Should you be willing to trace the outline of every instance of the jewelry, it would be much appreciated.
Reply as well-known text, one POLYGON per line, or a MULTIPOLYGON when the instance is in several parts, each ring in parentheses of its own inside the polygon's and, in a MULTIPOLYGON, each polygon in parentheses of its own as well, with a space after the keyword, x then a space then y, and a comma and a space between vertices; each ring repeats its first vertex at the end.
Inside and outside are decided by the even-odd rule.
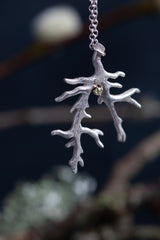
POLYGON ((98 98, 98 104, 105 103, 109 109, 112 116, 117 133, 118 141, 125 142, 126 138, 125 132, 122 126, 122 119, 118 115, 115 109, 114 103, 119 102, 127 102, 133 104, 137 107, 141 108, 141 106, 136 100, 131 97, 134 93, 138 93, 141 91, 137 88, 133 88, 126 91, 121 94, 114 95, 110 93, 110 88, 122 88, 122 85, 118 83, 108 81, 109 78, 114 79, 121 77, 125 77, 125 73, 120 71, 114 73, 110 73, 105 70, 101 61, 101 57, 105 55, 105 47, 97 41, 98 33, 97 27, 98 25, 98 0, 89 0, 90 4, 89 8, 90 14, 89 18, 90 22, 89 28, 90 32, 89 38, 91 42, 90 43, 89 48, 94 51, 92 60, 95 71, 93 75, 89 77, 80 77, 73 79, 65 79, 65 82, 71 85, 83 84, 73 89, 73 90, 64 92, 63 94, 55 99, 56 102, 60 102, 68 98, 79 94, 81 95, 79 99, 71 109, 70 111, 71 113, 75 111, 73 122, 70 130, 67 131, 57 130, 52 131, 51 135, 58 135, 70 140, 65 146, 68 148, 73 147, 73 155, 69 163, 74 173, 77 173, 78 167, 78 162, 83 168, 84 162, 81 156, 83 150, 81 144, 81 135, 85 133, 89 135, 94 138, 98 146, 103 148, 104 146, 100 139, 100 135, 104 135, 102 131, 98 129, 92 129, 85 127, 83 127, 81 123, 84 118, 91 118, 91 116, 86 113, 86 109, 90 107, 88 101, 91 93, 94 93, 98 98))

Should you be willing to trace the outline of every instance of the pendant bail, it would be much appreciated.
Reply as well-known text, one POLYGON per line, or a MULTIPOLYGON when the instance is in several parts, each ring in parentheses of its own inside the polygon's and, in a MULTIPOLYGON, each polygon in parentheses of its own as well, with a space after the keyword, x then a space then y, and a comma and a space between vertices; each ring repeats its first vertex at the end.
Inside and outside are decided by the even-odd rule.
POLYGON ((101 43, 97 42, 94 47, 94 49, 93 47, 94 51, 98 52, 101 56, 105 56, 106 55, 105 50, 104 44, 103 46, 101 43))

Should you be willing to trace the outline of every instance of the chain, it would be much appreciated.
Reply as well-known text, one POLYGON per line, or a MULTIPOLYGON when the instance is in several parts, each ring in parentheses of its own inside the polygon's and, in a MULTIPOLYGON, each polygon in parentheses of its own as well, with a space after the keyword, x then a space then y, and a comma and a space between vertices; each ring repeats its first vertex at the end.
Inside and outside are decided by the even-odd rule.
POLYGON ((90 12, 89 18, 90 22, 89 28, 90 32, 89 38, 90 40, 91 41, 89 46, 91 50, 94 50, 94 46, 98 43, 98 38, 97 40, 98 34, 98 29, 97 31, 98 23, 98 0, 89 0, 90 2, 89 10, 90 12))

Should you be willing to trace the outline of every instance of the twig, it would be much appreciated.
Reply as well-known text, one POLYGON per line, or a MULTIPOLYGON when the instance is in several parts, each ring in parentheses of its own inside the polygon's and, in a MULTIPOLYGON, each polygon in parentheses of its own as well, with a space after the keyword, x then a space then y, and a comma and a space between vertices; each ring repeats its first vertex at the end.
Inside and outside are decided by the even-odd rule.
POLYGON ((134 207, 139 207, 143 204, 146 203, 146 204, 150 202, 151 199, 152 201, 157 199, 160 203, 160 191, 159 193, 160 185, 160 181, 157 182, 147 184, 141 183, 138 183, 133 185, 129 192, 129 199, 130 205, 132 205, 134 207))
POLYGON ((109 180, 106 185, 105 188, 107 192, 121 192, 124 188, 128 187, 129 182, 135 175, 139 173, 142 168, 147 164, 155 159, 160 156, 160 131, 159 131, 150 136, 149 138, 145 139, 141 142, 134 148, 124 157, 118 160, 117 161, 114 167, 109 180))
MULTIPOLYGON (((56 124, 71 123, 72 119, 72 115, 69 112, 69 106, 64 106, 57 107, 43 107, 26 109, 14 110, 10 111, 0 112, 0 129, 6 129, 11 128, 17 126, 25 125, 56 124)), ((140 122, 147 121, 155 119, 160 119, 160 103, 158 100, 154 100, 153 98, 144 97, 141 101, 143 108, 139 111, 135 110, 127 105, 120 104, 118 111, 119 114, 122 118, 140 122)), ((105 106, 92 106, 87 112, 94 117, 91 119, 84 119, 84 122, 94 124, 96 123, 101 124, 111 121, 111 116, 109 112, 105 106)))
POLYGON ((143 225, 145 226, 135 226, 134 236, 131 237, 134 237, 135 240, 160 240, 160 230, 159 226, 147 226, 143 225))

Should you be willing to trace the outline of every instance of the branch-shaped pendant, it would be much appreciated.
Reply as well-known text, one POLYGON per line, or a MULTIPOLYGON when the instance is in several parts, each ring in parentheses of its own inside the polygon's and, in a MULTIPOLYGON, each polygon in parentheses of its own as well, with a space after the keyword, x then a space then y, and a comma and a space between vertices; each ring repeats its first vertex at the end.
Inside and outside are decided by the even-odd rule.
POLYGON ((81 94, 79 99, 72 108, 71 112, 76 111, 71 129, 67 131, 57 130, 52 131, 52 135, 59 135, 65 138, 70 140, 66 145, 67 148, 73 147, 73 155, 69 163, 74 173, 77 173, 78 167, 78 163, 82 166, 84 166, 84 163, 81 157, 83 150, 81 144, 81 136, 83 133, 88 134, 95 139, 96 142, 99 147, 104 147, 99 137, 100 135, 104 135, 102 131, 97 129, 92 129, 82 126, 81 123, 83 118, 91 118, 91 116, 85 112, 89 106, 88 102, 90 94, 93 93, 98 96, 98 105, 104 102, 109 109, 112 116, 117 133, 118 141, 123 142, 126 140, 126 135, 124 130, 122 126, 122 119, 118 115, 115 109, 114 103, 119 102, 128 102, 140 108, 141 106, 137 101, 132 98, 133 93, 138 93, 141 91, 137 88, 133 88, 121 94, 115 95, 111 94, 110 91, 111 88, 122 88, 122 84, 110 82, 109 83, 108 78, 115 79, 119 77, 125 77, 125 73, 123 72, 110 73, 105 70, 102 64, 101 59, 102 56, 105 56, 105 47, 98 42, 94 48, 94 52, 92 60, 95 72, 91 77, 81 77, 73 79, 65 79, 65 82, 72 85, 83 84, 83 85, 77 87, 71 91, 66 91, 60 96, 55 99, 55 101, 60 102, 68 98, 76 95, 81 94))

